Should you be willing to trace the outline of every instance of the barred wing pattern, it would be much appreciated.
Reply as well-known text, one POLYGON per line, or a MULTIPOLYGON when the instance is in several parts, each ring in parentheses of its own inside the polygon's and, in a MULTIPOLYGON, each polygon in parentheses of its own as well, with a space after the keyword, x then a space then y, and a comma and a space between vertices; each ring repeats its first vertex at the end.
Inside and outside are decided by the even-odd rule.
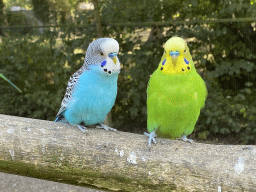
POLYGON ((86 65, 85 65, 82 67, 76 72, 71 76, 68 82, 67 89, 66 87, 66 92, 62 101, 60 110, 59 111, 56 116, 57 118, 64 110, 65 112, 66 107, 71 99, 72 99, 72 94, 76 84, 79 79, 79 78, 84 71, 87 70, 86 65))
POLYGON ((113 39, 109 38, 101 38, 92 42, 88 47, 85 57, 83 66, 76 72, 71 76, 68 82, 67 89, 66 87, 66 92, 62 101, 60 110, 59 111, 56 116, 57 117, 59 116, 65 111, 68 104, 72 99, 72 94, 75 88, 76 84, 79 79, 79 78, 84 71, 88 70, 88 68, 87 66, 99 63, 103 62, 102 61, 102 57, 100 56, 104 51, 104 45, 108 44, 106 43, 111 43, 113 39))

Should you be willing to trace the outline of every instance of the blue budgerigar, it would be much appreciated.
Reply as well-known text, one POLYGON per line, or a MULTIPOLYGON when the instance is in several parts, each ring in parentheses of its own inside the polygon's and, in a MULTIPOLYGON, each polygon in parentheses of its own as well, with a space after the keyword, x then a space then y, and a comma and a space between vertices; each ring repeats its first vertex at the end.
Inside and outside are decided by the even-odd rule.
POLYGON ((109 113, 115 102, 117 91, 117 83, 118 75, 120 72, 120 63, 117 56, 119 49, 119 45, 117 41, 111 38, 100 38, 89 44, 85 57, 83 66, 70 77, 64 98, 61 103, 61 107, 56 117, 55 122, 62 122, 77 125, 80 130, 85 132, 87 128, 80 124, 84 124, 85 126, 94 125, 98 128, 103 128, 106 130, 111 130, 115 131, 116 130, 103 124, 105 117, 109 113))

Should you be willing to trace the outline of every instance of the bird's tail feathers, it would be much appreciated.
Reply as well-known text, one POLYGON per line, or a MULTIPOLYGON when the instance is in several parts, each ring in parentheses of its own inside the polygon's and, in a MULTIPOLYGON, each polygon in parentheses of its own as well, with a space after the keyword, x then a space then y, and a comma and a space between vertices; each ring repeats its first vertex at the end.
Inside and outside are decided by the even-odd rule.
POLYGON ((61 120, 61 117, 59 116, 57 116, 54 122, 57 122, 61 120))
POLYGON ((61 114, 59 114, 58 116, 57 114, 55 121, 54 122, 68 123, 67 119, 61 114))

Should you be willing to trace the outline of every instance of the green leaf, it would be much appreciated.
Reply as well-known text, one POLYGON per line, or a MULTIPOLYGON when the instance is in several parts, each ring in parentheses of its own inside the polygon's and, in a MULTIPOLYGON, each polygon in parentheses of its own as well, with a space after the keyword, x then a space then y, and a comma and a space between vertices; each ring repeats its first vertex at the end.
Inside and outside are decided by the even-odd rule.
POLYGON ((193 6, 197 6, 198 4, 197 0, 191 0, 192 7, 193 6))
POLYGON ((246 86, 248 87, 253 86, 253 83, 251 82, 246 82, 245 85, 246 86))
POLYGON ((199 132, 198 135, 199 138, 206 140, 208 136, 210 133, 209 131, 202 131, 204 132, 199 132))
POLYGON ((131 107, 129 111, 130 111, 131 117, 133 117, 133 118, 137 116, 138 112, 138 108, 132 107, 131 107))
POLYGON ((0 77, 1 77, 8 82, 15 88, 20 92, 23 92, 9 80, 2 74, 0 72, 0 77))

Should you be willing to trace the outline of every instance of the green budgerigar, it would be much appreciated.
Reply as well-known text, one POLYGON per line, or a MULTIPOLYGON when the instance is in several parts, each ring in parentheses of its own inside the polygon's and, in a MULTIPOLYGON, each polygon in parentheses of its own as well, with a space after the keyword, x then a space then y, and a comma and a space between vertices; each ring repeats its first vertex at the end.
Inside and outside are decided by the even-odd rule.
POLYGON ((159 66, 150 78, 147 91, 147 110, 148 114, 147 121, 147 128, 150 134, 144 133, 149 137, 148 146, 150 146, 152 141, 156 143, 155 138, 156 134, 161 137, 170 138, 172 139, 181 137, 182 141, 187 141, 193 143, 193 140, 187 139, 187 135, 191 134, 199 116, 200 110, 204 107, 207 94, 206 84, 196 70, 188 47, 184 39, 177 37, 172 37, 166 42, 163 55, 159 66))

